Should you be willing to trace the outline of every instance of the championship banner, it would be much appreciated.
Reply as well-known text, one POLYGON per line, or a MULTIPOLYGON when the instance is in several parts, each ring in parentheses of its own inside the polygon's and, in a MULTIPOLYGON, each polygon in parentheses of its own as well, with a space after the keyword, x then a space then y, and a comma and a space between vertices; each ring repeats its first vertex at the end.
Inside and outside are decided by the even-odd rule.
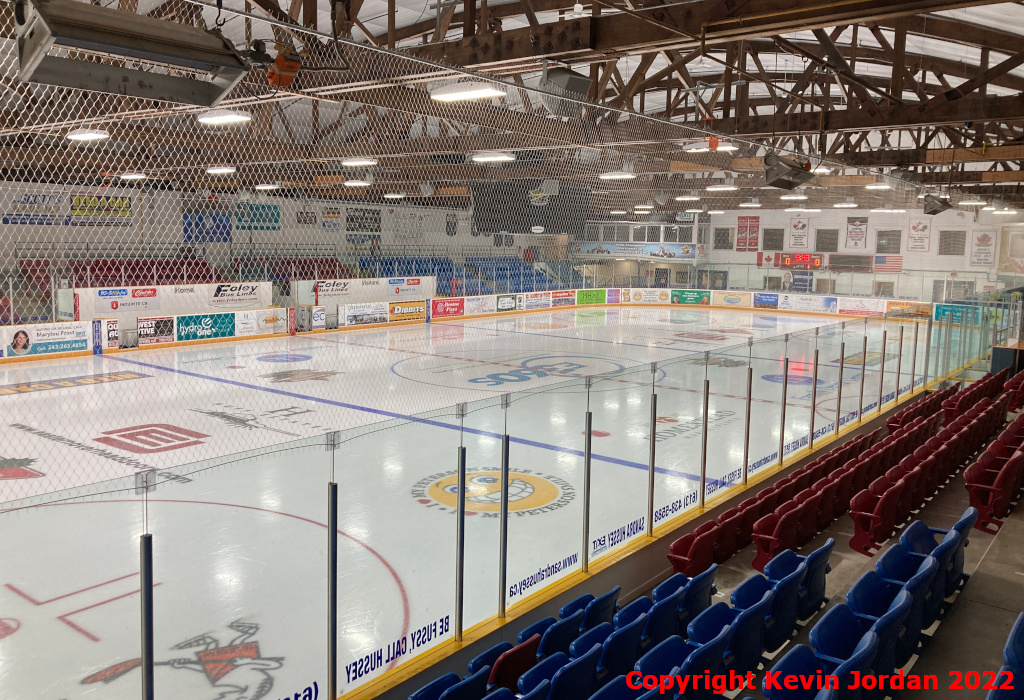
POLYGON ((760 216, 738 216, 737 241, 736 248, 737 252, 757 252, 759 248, 759 228, 760 216))
POLYGON ((972 229, 971 236, 970 265, 992 267, 995 263, 995 248, 996 232, 994 228, 972 229))
POLYGON ((868 219, 863 217, 847 217, 846 249, 866 249, 868 219))
POLYGON ((912 219, 909 224, 908 243, 907 252, 927 252, 930 250, 931 228, 931 221, 923 219, 912 219))
POLYGON ((809 218, 802 217, 792 218, 789 229, 789 249, 805 249, 809 247, 809 218))

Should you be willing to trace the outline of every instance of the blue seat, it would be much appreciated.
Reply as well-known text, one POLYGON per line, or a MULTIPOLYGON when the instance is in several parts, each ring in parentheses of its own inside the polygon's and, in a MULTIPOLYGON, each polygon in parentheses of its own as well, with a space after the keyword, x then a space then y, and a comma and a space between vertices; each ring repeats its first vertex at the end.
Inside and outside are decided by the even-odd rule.
MULTIPOLYGON (((547 700, 551 685, 549 679, 543 679, 528 693, 520 695, 518 700, 547 700)), ((492 697, 488 696, 488 700, 492 697)))
MULTIPOLYGON (((723 657, 733 632, 731 628, 727 625, 720 629, 719 634, 706 643, 691 651, 679 669, 673 671, 673 675, 688 676, 703 675, 706 671, 713 676, 719 673, 721 669, 723 657)), ((715 692, 702 686, 696 689, 691 688, 686 690, 685 695, 686 700, 714 700, 715 692)))
POLYGON ((629 672, 641 655, 641 641, 647 621, 647 614, 643 614, 631 623, 616 630, 604 641, 602 655, 598 665, 598 678, 599 684, 617 676, 629 672))
POLYGON ((612 590, 591 600, 584 609, 584 616, 581 622, 580 631, 584 631, 605 622, 611 622, 618 607, 617 602, 621 590, 621 586, 615 586, 612 590))
POLYGON ((653 600, 657 602, 675 593, 678 588, 684 587, 692 580, 683 573, 675 573, 653 589, 652 596, 653 600))
MULTIPOLYGON (((859 642, 854 648, 849 657, 831 671, 839 680, 839 686, 837 692, 838 700, 860 700, 865 692, 860 688, 853 689, 848 686, 853 684, 854 672, 863 675, 870 673, 872 663, 877 653, 878 645, 878 638, 876 634, 869 631, 862 636, 859 642)), ((827 664, 831 659, 823 659, 827 664)))
POLYGON ((613 678, 608 682, 599 690, 591 696, 591 700, 637 700, 644 691, 642 688, 630 688, 626 680, 626 675, 622 674, 613 678))
POLYGON ((618 611, 613 618, 615 626, 620 628, 632 622, 641 615, 646 613, 647 620, 642 638, 642 649, 647 650, 655 646, 671 636, 678 634, 678 612, 685 592, 685 588, 679 588, 674 594, 655 603, 646 597, 638 598, 618 611))
POLYGON ((679 609, 679 633, 683 634, 691 620, 710 606, 712 596, 715 591, 715 581, 718 565, 713 563, 708 569, 689 580, 684 587, 684 594, 679 609))
POLYGON ((439 700, 482 700, 487 691, 487 683, 491 668, 488 666, 484 666, 475 673, 456 684, 448 688, 440 695, 439 700))
POLYGON ((551 625, 555 624, 558 620, 553 617, 546 617, 528 626, 519 632, 517 636, 517 643, 522 643, 531 637, 535 634, 543 635, 551 625))
MULTIPOLYGON (((951 565, 946 574, 945 591, 944 597, 948 597, 963 584, 967 577, 963 574, 965 555, 964 550, 968 544, 970 531, 979 516, 976 508, 968 507, 951 530, 957 532, 960 536, 957 549, 951 561, 951 565)), ((931 554, 932 550, 940 544, 939 537, 947 535, 950 530, 929 527, 921 521, 913 521, 900 536, 900 541, 908 550, 920 554, 931 554)))
MULTIPOLYGON (((1019 669, 1024 669, 1024 613, 1021 613, 1016 620, 1004 646, 1003 653, 1003 659, 1005 665, 1019 669)), ((1022 677, 1018 685, 1024 688, 1024 677, 1022 677)))
POLYGON ((739 674, 757 670, 762 658, 765 621, 769 614, 774 597, 774 592, 768 589, 759 602, 745 609, 730 608, 725 602, 716 603, 692 621, 688 627, 688 633, 692 644, 706 644, 713 638, 722 625, 730 625, 731 634, 722 663, 723 673, 734 671, 739 674))
POLYGON ((583 633, 570 644, 569 651, 569 658, 574 659, 579 658, 588 651, 595 644, 603 644, 610 635, 615 631, 615 627, 610 623, 603 623, 583 633))
POLYGON ((556 653, 568 654, 571 642, 576 639, 579 633, 579 626, 584 614, 583 611, 577 611, 571 615, 550 625, 543 633, 538 650, 538 658, 544 658, 556 653))
POLYGON ((409 696, 409 700, 438 700, 444 691, 460 682, 461 678, 456 673, 447 673, 422 687, 409 696))
POLYGON ((1020 667, 1004 666, 999 669, 995 683, 997 687, 989 691, 986 696, 986 700, 1024 700, 1024 684, 1020 679, 1024 676, 1024 672, 1020 667), (1003 689, 999 687, 1007 681, 1007 674, 1012 674, 1012 688, 1003 689))
MULTIPOLYGON (((901 543, 897 542, 888 548, 876 563, 875 569, 884 579, 904 583, 916 574, 919 567, 925 560, 931 558, 935 559, 937 567, 935 576, 930 580, 922 613, 922 630, 930 627, 938 617, 943 602, 946 576, 942 559, 928 555, 917 555, 908 551, 901 543)), ((954 553, 959 535, 954 532, 949 532, 943 542, 935 551, 943 557, 947 565, 954 553)))
POLYGON ((913 604, 913 596, 902 588, 881 616, 873 616, 854 611, 848 608, 860 623, 862 631, 869 625, 866 629, 873 632, 879 637, 879 645, 875 660, 872 667, 874 672, 878 674, 886 674, 891 673, 896 669, 897 644, 903 631, 904 624, 911 611, 913 604))
POLYGON ((825 602, 826 575, 830 570, 829 558, 834 546, 834 539, 829 538, 824 545, 805 556, 798 555, 791 550, 784 550, 765 565, 764 574, 768 579, 777 581, 794 572, 801 562, 807 563, 807 571, 798 593, 798 619, 806 620, 819 610, 825 602))
POLYGON ((557 671, 551 681, 551 688, 548 695, 548 700, 587 700, 597 688, 596 679, 596 672, 602 649, 601 644, 595 644, 590 650, 577 659, 570 662, 557 671))
POLYGON ((512 691, 507 688, 502 687, 490 692, 486 696, 487 700, 516 700, 516 696, 512 691))
POLYGON ((772 668, 770 674, 766 674, 762 682, 762 693, 771 700, 815 700, 818 691, 814 688, 808 689, 801 688, 791 689, 785 687, 784 680, 787 676, 808 677, 814 677, 820 671, 824 674, 826 669, 810 647, 802 644, 795 644, 772 668), (780 687, 773 687, 769 682, 769 678, 774 678, 780 687))
POLYGON ((520 676, 517 685, 521 694, 525 695, 536 689, 541 683, 552 679, 559 669, 569 663, 569 659, 564 653, 558 652, 541 661, 520 676))
POLYGON ((859 691, 850 689, 852 671, 868 672, 869 666, 875 659, 879 644, 879 636, 870 630, 862 634, 862 624, 848 606, 840 604, 829 609, 810 631, 809 641, 816 655, 830 672, 835 672, 839 679, 839 698, 861 697, 859 691))
POLYGON ((743 582, 731 593, 732 606, 742 609, 746 609, 755 605, 761 601, 766 591, 772 590, 774 594, 770 614, 766 621, 764 637, 764 650, 774 651, 781 647, 790 637, 796 626, 798 616, 797 605, 799 587, 806 573, 807 565, 802 562, 793 572, 781 580, 774 583, 760 574, 756 574, 743 582))
POLYGON ((504 641, 494 646, 475 657, 470 661, 467 668, 468 672, 472 675, 485 666, 493 666, 495 661, 504 653, 514 647, 510 642, 504 641))
POLYGON ((657 676, 667 674, 673 669, 682 665, 692 649, 680 636, 674 635, 655 646, 636 662, 634 669, 644 675, 653 674, 657 676))
POLYGON ((913 601, 910 612, 903 623, 903 633, 897 641, 895 667, 901 667, 906 664, 917 650, 923 628, 924 607, 930 585, 936 574, 938 565, 934 558, 928 557, 921 564, 914 576, 904 584, 900 582, 885 579, 875 571, 868 571, 857 580, 846 595, 846 603, 857 612, 878 617, 883 616, 900 592, 904 590, 912 596, 913 601))

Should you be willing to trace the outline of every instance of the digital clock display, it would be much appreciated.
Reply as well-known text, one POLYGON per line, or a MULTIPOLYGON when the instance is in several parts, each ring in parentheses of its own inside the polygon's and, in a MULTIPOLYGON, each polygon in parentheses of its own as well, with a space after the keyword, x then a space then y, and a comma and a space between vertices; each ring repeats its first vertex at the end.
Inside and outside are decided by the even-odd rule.
POLYGON ((823 255, 819 254, 803 254, 785 253, 782 254, 780 267, 788 269, 799 269, 803 270, 824 269, 823 255))

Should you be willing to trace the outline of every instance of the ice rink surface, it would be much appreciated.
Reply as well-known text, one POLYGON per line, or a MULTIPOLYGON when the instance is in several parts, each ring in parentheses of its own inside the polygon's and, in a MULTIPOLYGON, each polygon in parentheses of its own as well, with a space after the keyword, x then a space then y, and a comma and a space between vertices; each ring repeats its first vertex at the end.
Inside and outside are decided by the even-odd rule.
POLYGON ((892 396, 911 390, 913 365, 919 385, 925 356, 906 325, 902 355, 893 321, 883 352, 881 322, 768 312, 667 306, 662 308, 587 308, 111 355, 3 366, 0 399, 7 403, 0 483, 0 534, 0 697, 125 698, 138 696, 138 537, 148 525, 155 548, 157 693, 191 699, 276 698, 325 688, 327 482, 334 478, 340 488, 340 690, 350 690, 451 636, 454 601, 456 462, 460 444, 467 452, 466 628, 496 614, 498 603, 498 521, 502 433, 510 434, 511 483, 507 596, 511 605, 581 566, 584 414, 593 412, 593 466, 589 553, 596 558, 645 533, 652 391, 657 394, 655 526, 696 505, 701 463, 704 380, 710 388, 706 466, 708 495, 737 481, 742 470, 748 366, 753 380, 748 465, 764 468, 808 441, 812 414, 818 435, 834 430, 839 385, 844 420, 855 419, 860 403, 874 411, 880 394, 892 396), (784 440, 780 441, 784 356, 790 358, 784 440), (145 502, 135 486, 153 468, 157 485, 145 502), (814 350, 818 350, 818 388, 812 392, 814 350))

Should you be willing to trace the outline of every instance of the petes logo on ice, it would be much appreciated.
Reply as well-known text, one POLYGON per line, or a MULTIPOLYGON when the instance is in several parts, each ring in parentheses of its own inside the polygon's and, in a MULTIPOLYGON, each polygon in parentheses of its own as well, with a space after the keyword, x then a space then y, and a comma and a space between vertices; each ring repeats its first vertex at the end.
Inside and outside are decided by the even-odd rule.
POLYGON ((219 284, 215 289, 212 296, 211 303, 215 305, 242 305, 258 301, 259 297, 258 293, 259 289, 258 285, 234 284, 219 284))
MULTIPOLYGON (((555 510, 569 504, 575 497, 574 487, 562 478, 525 469, 510 472, 509 495, 509 512, 518 515, 536 515, 555 510)), ((499 471, 481 471, 468 474, 466 485, 466 515, 479 514, 485 517, 498 517, 500 513, 501 497, 501 476, 499 471)), ((458 489, 458 477, 454 470, 431 475, 417 482, 412 488, 411 495, 422 505, 445 512, 456 513, 458 489)))

